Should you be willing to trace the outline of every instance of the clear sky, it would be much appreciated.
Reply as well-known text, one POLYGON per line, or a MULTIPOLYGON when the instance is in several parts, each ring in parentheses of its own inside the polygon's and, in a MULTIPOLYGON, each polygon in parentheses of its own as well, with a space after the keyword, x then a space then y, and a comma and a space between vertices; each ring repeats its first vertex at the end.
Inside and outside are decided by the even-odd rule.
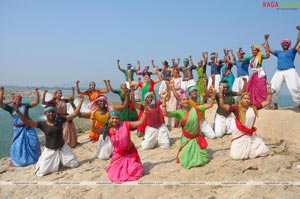
MULTIPOLYGON (((142 66, 149 64, 151 59, 155 60, 156 64, 160 65, 161 61, 167 59, 170 63, 172 58, 184 58, 192 55, 195 62, 201 58, 201 52, 206 51, 210 52, 215 51, 223 56, 223 48, 234 49, 235 53, 238 47, 242 47, 247 55, 251 55, 250 45, 261 45, 265 32, 270 34, 269 42, 272 49, 280 49, 279 41, 283 38, 290 38, 294 45, 298 34, 296 27, 300 22, 300 10, 280 10, 263 7, 263 0, 257 0, 157 0, 144 1, 139 0, 38 0, 0 0, 0 85, 49 86, 61 86, 74 85, 77 79, 81 80, 81 86, 86 87, 89 81, 95 81, 98 87, 103 87, 102 79, 110 79, 114 87, 124 81, 124 76, 117 68, 116 60, 121 59, 121 65, 125 67, 128 62, 135 65, 137 60, 141 61, 142 66)), ((264 67, 270 80, 276 68, 276 59, 272 54, 270 59, 264 61, 264 67)), ((300 62, 299 55, 296 55, 295 64, 299 74, 300 62)))

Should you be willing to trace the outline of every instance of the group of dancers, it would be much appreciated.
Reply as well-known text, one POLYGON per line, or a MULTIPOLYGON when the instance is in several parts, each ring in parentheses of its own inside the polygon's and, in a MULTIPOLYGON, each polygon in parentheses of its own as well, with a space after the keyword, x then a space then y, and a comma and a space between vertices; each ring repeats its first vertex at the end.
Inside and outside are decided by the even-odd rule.
POLYGON ((9 113, 13 118, 14 133, 10 152, 11 166, 24 166, 36 163, 36 176, 43 176, 58 171, 60 164, 73 168, 79 165, 76 156, 71 149, 77 145, 77 132, 72 118, 78 117, 90 119, 89 140, 97 142, 94 157, 102 159, 111 159, 106 171, 110 180, 114 182, 121 182, 137 180, 143 176, 144 168, 135 145, 131 139, 131 133, 136 130, 138 136, 143 137, 141 144, 142 150, 149 150, 158 146, 167 150, 170 146, 170 128, 181 128, 182 132, 180 146, 175 160, 187 169, 205 165, 211 160, 206 149, 208 145, 206 139, 220 138, 227 134, 232 134, 230 155, 231 159, 245 159, 266 156, 270 153, 262 139, 257 136, 257 130, 254 126, 258 110, 269 106, 273 99, 273 109, 278 109, 278 94, 285 81, 298 110, 300 110, 300 82, 299 77, 295 69, 294 60, 296 53, 300 53, 300 26, 297 26, 298 34, 296 46, 292 47, 290 39, 283 39, 280 43, 283 50, 273 50, 270 46, 268 41, 269 35, 265 35, 263 44, 264 54, 259 46, 252 46, 252 56, 246 57, 242 47, 237 50, 237 60, 233 50, 224 49, 224 57, 220 60, 217 53, 211 53, 209 62, 207 52, 202 53, 203 59, 195 65, 191 56, 183 60, 183 66, 179 67, 181 59, 172 59, 172 67, 167 61, 163 61, 161 69, 152 59, 153 72, 148 65, 142 71, 139 60, 137 68, 128 63, 126 69, 122 68, 118 59, 117 63, 118 69, 125 75, 125 82, 120 85, 120 89, 113 89, 109 80, 103 80, 107 89, 97 90, 95 82, 91 82, 87 91, 81 91, 79 87, 80 81, 76 81, 76 89, 79 96, 79 103, 75 106, 74 99, 75 88, 72 88, 72 96, 68 99, 62 99, 62 91, 57 89, 52 99, 46 102, 45 97, 48 90, 43 91, 42 100, 46 121, 32 121, 27 111, 40 103, 39 90, 35 88, 36 99, 30 103, 22 103, 22 96, 16 94, 10 102, 4 102, 4 88, 0 87, 0 107, 9 113), (277 57, 278 61, 277 69, 270 83, 267 82, 266 74, 262 66, 262 60, 270 58, 270 53, 277 57), (218 106, 212 126, 205 120, 205 111, 215 105, 215 99, 218 106), (121 103, 117 106, 111 105, 106 95, 109 91, 120 96, 121 103), (42 154, 39 141, 34 128, 40 128, 45 135, 46 141, 42 154), (88 112, 80 112, 84 99, 84 95, 88 96, 90 103, 88 112), (71 114, 67 113, 67 103, 70 103, 74 110, 71 114), (237 77, 230 71, 235 64, 237 68, 237 77), (207 78, 206 71, 207 66, 211 66, 211 75, 207 78), (198 78, 196 82, 193 76, 193 70, 197 70, 198 78), (133 80, 135 75, 143 76, 137 81, 133 80), (158 90, 154 89, 157 83, 161 83, 158 90), (249 77, 248 67, 253 71, 249 77))

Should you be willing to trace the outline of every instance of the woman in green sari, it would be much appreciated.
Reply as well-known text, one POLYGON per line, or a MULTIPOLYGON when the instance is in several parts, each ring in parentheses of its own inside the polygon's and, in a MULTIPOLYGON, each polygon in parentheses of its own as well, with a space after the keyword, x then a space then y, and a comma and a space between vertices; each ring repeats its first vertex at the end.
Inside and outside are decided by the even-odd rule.
MULTIPOLYGON (((141 95, 141 103, 144 103, 145 94, 146 94, 149 92, 153 92, 153 96, 154 96, 153 100, 156 101, 155 84, 161 82, 162 80, 162 76, 161 72, 156 71, 153 73, 156 73, 158 77, 158 79, 154 80, 151 79, 149 74, 147 73, 144 74, 144 81, 142 82, 132 82, 131 81, 130 86, 135 87, 133 86, 138 86, 140 87, 142 92, 141 95)), ((143 137, 145 133, 145 129, 147 125, 147 118, 144 123, 137 128, 137 134, 139 137, 143 137)), ((143 110, 140 110, 138 117, 139 119, 141 118, 143 114, 143 110)))
POLYGON ((190 107, 188 95, 184 92, 179 95, 179 103, 182 108, 171 112, 167 112, 166 107, 166 94, 163 97, 162 109, 164 116, 177 118, 181 123, 182 129, 182 133, 183 133, 181 137, 180 148, 177 154, 176 161, 178 163, 180 162, 183 167, 188 169, 192 168, 206 165, 209 161, 209 155, 207 150, 205 149, 208 145, 204 137, 201 132, 200 125, 200 111, 203 112, 207 109, 212 107, 214 103, 216 91, 212 86, 209 90, 210 94, 210 99, 209 103, 203 105, 190 107))
MULTIPOLYGON (((129 99, 129 103, 127 107, 120 112, 120 118, 119 116, 120 122, 125 121, 137 121, 138 119, 138 114, 135 108, 133 102, 132 104, 130 100, 129 99)), ((120 89, 113 89, 110 83, 110 80, 104 80, 106 85, 111 92, 119 95, 121 102, 121 104, 123 104, 125 100, 126 94, 126 92, 130 92, 130 90, 126 88, 126 83, 122 83, 120 87, 120 89)))

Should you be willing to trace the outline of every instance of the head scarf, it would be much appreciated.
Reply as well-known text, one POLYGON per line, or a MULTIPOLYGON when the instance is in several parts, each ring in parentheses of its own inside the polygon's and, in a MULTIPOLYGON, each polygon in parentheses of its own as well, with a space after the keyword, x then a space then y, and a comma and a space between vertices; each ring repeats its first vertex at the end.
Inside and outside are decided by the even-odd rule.
POLYGON ((220 81, 219 85, 222 85, 226 87, 229 87, 229 85, 228 81, 224 80, 222 81, 220 81))
POLYGON ((189 93, 195 90, 198 91, 197 87, 195 86, 190 86, 188 89, 188 93, 189 93))
POLYGON ((281 45, 285 42, 287 42, 289 45, 289 49, 291 45, 291 40, 289 38, 285 38, 280 41, 280 45, 281 45))
POLYGON ((46 106, 44 109, 44 113, 51 111, 54 111, 55 113, 56 109, 54 106, 46 106))
POLYGON ((109 122, 111 117, 114 116, 120 117, 120 113, 116 110, 111 110, 109 114, 109 117, 106 122, 104 128, 102 136, 103 136, 103 139, 104 141, 109 131, 109 122))
POLYGON ((131 68, 132 66, 129 62, 127 65, 128 68, 131 68))
POLYGON ((182 61, 187 62, 188 68, 190 66, 189 59, 188 58, 184 58, 184 60, 182 61))
POLYGON ((262 60, 262 56, 261 49, 260 50, 259 46, 252 46, 252 48, 256 49, 258 51, 256 57, 253 57, 253 61, 250 62, 251 69, 252 68, 256 68, 256 66, 261 65, 262 60))
POLYGON ((182 98, 187 97, 188 97, 187 93, 182 89, 181 89, 179 94, 178 96, 179 102, 182 98))
POLYGON ((146 99, 146 98, 152 95, 153 97, 153 92, 149 92, 145 94, 144 99, 145 101, 146 99))
MULTIPOLYGON (((144 96, 144 100, 145 102, 147 97, 152 95, 154 98, 154 96, 153 92, 149 92, 145 94, 144 96)), ((150 107, 154 107, 155 103, 155 102, 153 99, 149 105, 150 107)))
POLYGON ((88 106, 88 108, 91 110, 98 102, 102 100, 105 101, 105 107, 107 107, 109 111, 113 109, 112 108, 108 102, 107 99, 107 97, 103 95, 98 96, 93 102, 91 102, 88 106))
POLYGON ((15 94, 10 102, 4 103, 7 104, 12 104, 14 99, 19 98, 20 102, 22 100, 22 96, 19 94, 15 94))
MULTIPOLYGON (((242 105, 242 99, 245 95, 249 95, 251 98, 251 94, 247 92, 244 92, 243 94, 242 92, 241 99, 238 104, 239 110, 239 121, 243 124, 245 121, 246 110, 247 111, 246 109, 245 111, 242 105)), ((258 113, 256 107, 251 104, 250 103, 250 107, 252 107, 253 108, 256 115, 257 117, 258 115, 258 113)))

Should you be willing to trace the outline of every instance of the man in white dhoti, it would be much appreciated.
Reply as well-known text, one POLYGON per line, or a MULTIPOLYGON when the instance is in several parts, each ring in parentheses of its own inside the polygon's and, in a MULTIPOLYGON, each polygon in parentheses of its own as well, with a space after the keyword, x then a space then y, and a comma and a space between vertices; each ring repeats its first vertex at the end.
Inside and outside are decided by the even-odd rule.
POLYGON ((283 39, 280 43, 282 48, 282 51, 278 50, 273 50, 273 49, 269 47, 269 49, 270 53, 277 57, 277 69, 271 81, 272 87, 275 91, 275 92, 272 99, 273 105, 273 110, 277 110, 278 108, 278 97, 281 89, 284 83, 286 83, 289 91, 292 96, 293 101, 296 103, 296 111, 300 112, 300 80, 295 68, 294 61, 297 50, 299 53, 299 48, 296 48, 300 40, 300 26, 297 26, 298 32, 298 37, 296 45, 292 48, 290 48, 291 46, 291 40, 287 38, 283 39))
POLYGON ((15 110, 18 115, 25 124, 32 127, 41 129, 45 133, 46 143, 44 149, 36 165, 36 176, 42 176, 58 171, 60 163, 64 166, 74 168, 78 166, 78 162, 76 156, 68 145, 64 143, 63 134, 63 125, 65 121, 69 121, 76 117, 79 113, 83 101, 83 97, 79 95, 79 104, 76 109, 72 114, 65 116, 58 117, 56 113, 55 107, 48 105, 44 109, 44 113, 47 119, 46 121, 33 121, 26 118, 23 114, 18 111, 15 105, 15 110))

